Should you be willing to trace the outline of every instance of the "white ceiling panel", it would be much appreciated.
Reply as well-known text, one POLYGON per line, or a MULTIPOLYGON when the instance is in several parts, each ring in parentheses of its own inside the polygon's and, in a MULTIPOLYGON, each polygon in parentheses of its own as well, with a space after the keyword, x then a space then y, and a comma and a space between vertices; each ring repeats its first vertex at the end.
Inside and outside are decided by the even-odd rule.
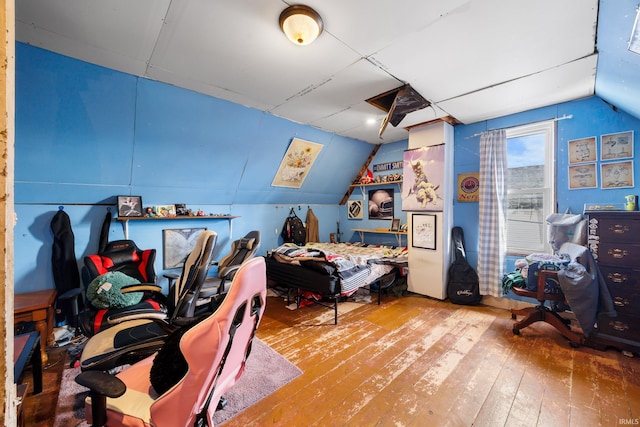
POLYGON ((586 58, 527 77, 502 84, 443 102, 439 105, 465 122, 471 123, 520 112, 533 108, 537 108, 590 96, 594 94, 594 85, 597 60, 597 55, 592 55, 586 58))
POLYGON ((294 46, 279 30, 278 17, 288 4, 281 0, 21 0, 16 3, 16 40, 95 64, 164 82, 272 113, 280 117, 372 143, 396 141, 409 135, 403 128, 449 115, 465 123, 594 94, 595 34, 599 1, 595 0, 539 0, 534 2, 519 0, 314 0, 307 3, 322 15, 326 31, 309 47, 294 46), (408 82, 435 106, 409 114, 397 128, 388 127, 381 142, 377 135, 384 113, 363 101, 408 82), (366 124, 372 117, 376 123, 366 124))

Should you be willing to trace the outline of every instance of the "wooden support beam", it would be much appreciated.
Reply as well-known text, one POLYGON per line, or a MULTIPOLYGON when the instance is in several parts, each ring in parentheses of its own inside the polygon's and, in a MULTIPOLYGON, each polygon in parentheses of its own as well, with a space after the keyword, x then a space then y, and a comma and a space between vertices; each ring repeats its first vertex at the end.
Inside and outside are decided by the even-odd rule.
POLYGON ((347 201, 352 193, 354 188, 353 186, 359 184, 361 178, 366 171, 375 156, 381 145, 382 144, 377 144, 365 162, 349 188, 347 190, 340 203, 340 205, 344 205, 347 201))

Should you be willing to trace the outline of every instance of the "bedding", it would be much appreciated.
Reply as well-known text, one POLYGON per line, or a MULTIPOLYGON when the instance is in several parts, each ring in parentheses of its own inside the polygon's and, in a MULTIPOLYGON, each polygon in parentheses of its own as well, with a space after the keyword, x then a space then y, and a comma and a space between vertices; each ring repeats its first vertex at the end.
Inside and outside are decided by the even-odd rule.
MULTIPOLYGON (((319 303, 324 299, 334 300, 334 305, 327 306, 336 310, 336 324, 337 322, 337 302, 339 298, 351 295, 362 287, 374 285, 379 289, 389 286, 393 281, 398 268, 407 266, 407 249, 366 245, 355 243, 308 243, 303 246, 287 243, 267 252, 267 275, 270 280, 291 289, 298 289, 297 302, 310 296, 301 291, 314 294, 309 300, 319 303)), ((378 294, 378 304, 381 299, 378 294)))

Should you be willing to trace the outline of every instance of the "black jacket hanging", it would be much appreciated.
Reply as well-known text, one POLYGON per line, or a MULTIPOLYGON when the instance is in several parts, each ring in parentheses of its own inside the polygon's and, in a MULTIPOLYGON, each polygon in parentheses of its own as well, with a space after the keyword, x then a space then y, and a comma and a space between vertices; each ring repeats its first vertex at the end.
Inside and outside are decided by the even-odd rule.
MULTIPOLYGON (((54 216, 50 224, 53 234, 52 257, 52 266, 53 276, 58 296, 69 290, 80 287, 80 276, 74 249, 75 241, 69 217, 61 208, 54 216)), ((64 302, 56 300, 56 324, 65 320, 70 324, 75 324, 70 304, 68 301, 64 302)))

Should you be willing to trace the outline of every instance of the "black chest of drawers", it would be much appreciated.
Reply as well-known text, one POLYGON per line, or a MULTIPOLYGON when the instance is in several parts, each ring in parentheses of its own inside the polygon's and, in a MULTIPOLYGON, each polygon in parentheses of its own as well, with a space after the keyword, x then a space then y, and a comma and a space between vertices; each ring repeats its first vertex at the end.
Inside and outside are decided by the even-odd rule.
POLYGON ((615 305, 618 316, 613 318, 602 315, 598 317, 597 327, 588 339, 586 344, 599 348, 614 347, 622 350, 640 353, 640 212, 589 212, 588 216, 589 222, 588 246, 597 262, 615 305))

